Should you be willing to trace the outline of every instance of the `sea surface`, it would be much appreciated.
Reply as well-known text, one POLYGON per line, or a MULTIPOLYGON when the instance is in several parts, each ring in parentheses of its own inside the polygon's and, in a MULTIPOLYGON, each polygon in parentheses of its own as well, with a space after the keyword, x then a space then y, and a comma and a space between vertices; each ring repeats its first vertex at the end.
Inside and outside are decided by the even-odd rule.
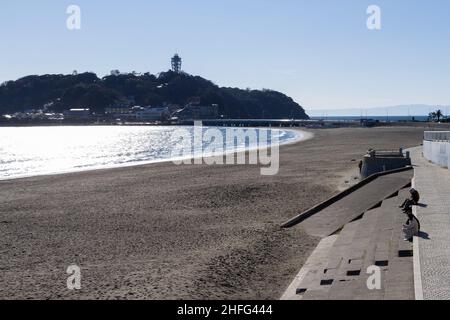
MULTIPOLYGON (((236 139, 233 144, 227 143, 225 139, 205 139, 199 144, 192 143, 192 152, 187 155, 179 151, 182 140, 180 133, 194 136, 194 127, 152 126, 69 126, 65 127, 6 127, 0 128, 0 180, 40 175, 72 172, 169 161, 184 158, 191 158, 200 155, 207 155, 206 150, 211 150, 227 152, 255 149, 262 146, 260 141, 248 141, 248 139, 236 139)), ((300 140, 304 137, 301 132, 287 129, 274 130, 266 129, 254 129, 257 137, 269 137, 267 144, 275 143, 280 145, 294 142, 300 140)), ((221 133, 226 136, 226 128, 221 127, 213 128, 200 129, 201 136, 211 129, 215 129, 215 133, 221 133)))

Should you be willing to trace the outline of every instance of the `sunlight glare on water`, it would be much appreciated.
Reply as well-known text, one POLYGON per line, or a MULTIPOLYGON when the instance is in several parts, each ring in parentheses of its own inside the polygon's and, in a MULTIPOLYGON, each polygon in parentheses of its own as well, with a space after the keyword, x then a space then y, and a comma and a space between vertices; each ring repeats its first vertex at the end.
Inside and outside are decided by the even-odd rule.
MULTIPOLYGON (((172 133, 178 127, 150 127, 126 126, 122 127, 114 126, 84 126, 80 127, 22 127, 0 128, 0 179, 5 179, 28 176, 86 170, 165 161, 171 160, 171 151, 176 141, 172 141, 172 133)), ((302 134, 289 130, 279 130, 279 137, 280 144, 291 142, 299 139, 302 134)), ((255 148, 255 145, 242 145, 237 148, 255 148)), ((192 131, 194 127, 182 127, 192 131)), ((223 127, 218 130, 225 130, 223 127)))

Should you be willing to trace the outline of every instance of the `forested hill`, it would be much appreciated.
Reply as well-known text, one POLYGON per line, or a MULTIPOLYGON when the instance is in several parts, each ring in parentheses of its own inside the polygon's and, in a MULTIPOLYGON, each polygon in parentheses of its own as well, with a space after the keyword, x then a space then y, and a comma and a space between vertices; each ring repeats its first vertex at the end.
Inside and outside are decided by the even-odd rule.
POLYGON ((272 90, 256 90, 219 87, 212 82, 201 77, 169 71, 154 75, 149 73, 141 74, 124 74, 110 75, 99 79, 95 73, 84 73, 68 75, 59 75, 27 76, 17 80, 3 83, 0 87, 0 114, 20 112, 30 109, 37 109, 44 108, 50 111, 60 112, 73 108, 89 108, 97 113, 103 113, 105 108, 113 106, 119 101, 133 97, 135 105, 146 106, 158 106, 168 103, 183 106, 195 97, 203 105, 217 104, 219 108, 219 114, 227 118, 268 118, 278 119, 289 118, 304 119, 308 118, 303 108, 286 95, 272 90))

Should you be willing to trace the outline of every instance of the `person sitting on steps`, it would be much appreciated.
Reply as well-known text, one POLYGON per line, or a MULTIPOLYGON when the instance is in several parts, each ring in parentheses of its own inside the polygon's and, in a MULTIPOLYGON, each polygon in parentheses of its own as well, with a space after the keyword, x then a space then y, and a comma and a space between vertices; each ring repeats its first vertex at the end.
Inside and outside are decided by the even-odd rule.
POLYGON ((414 215, 410 209, 409 211, 407 211, 408 218, 407 222, 403 225, 404 240, 412 242, 414 236, 418 236, 421 228, 419 220, 414 215))
POLYGON ((414 205, 416 205, 419 203, 420 199, 420 195, 418 191, 416 189, 412 188, 411 188, 409 192, 410 192, 410 198, 406 199, 402 205, 398 207, 402 208, 405 212, 414 205))

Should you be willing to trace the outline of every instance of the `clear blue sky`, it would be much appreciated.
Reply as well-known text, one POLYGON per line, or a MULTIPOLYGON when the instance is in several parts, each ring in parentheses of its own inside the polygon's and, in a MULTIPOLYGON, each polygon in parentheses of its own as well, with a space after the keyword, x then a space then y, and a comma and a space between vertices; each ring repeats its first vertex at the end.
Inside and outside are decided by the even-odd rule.
POLYGON ((101 77, 114 68, 124 72, 132 71, 157 73, 168 69, 171 56, 178 50, 184 61, 183 69, 191 74, 200 75, 222 86, 269 88, 282 91, 307 108, 370 107, 403 104, 450 104, 450 0, 419 1, 415 0, 281 0, 178 0, 130 0, 126 1, 86 0, 2 0, 0 8, 0 81, 13 80, 28 74, 63 73, 94 71, 101 77), (66 27, 66 7, 71 4, 80 5, 82 12, 82 30, 69 32, 66 27), (366 28, 366 9, 372 3, 381 7, 382 30, 371 31, 366 28))

